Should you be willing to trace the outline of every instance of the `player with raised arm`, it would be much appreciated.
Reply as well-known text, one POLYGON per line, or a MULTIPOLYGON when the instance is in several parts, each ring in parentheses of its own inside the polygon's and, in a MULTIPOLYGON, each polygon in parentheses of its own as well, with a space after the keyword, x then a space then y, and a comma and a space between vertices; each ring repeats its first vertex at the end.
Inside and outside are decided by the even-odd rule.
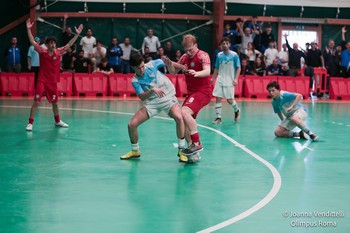
POLYGON ((304 122, 307 118, 308 115, 306 111, 305 106, 301 103, 302 95, 298 93, 294 93, 281 90, 279 85, 276 81, 272 81, 267 85, 267 89, 272 99, 272 104, 274 111, 278 115, 281 120, 281 122, 277 127, 274 132, 277 137, 284 137, 291 138, 298 137, 301 139, 306 139, 304 132, 309 136, 312 141, 316 141, 319 137, 311 131, 304 122), (299 132, 294 132, 292 131, 296 126, 302 130, 299 132))
POLYGON ((135 73, 132 79, 132 84, 138 96, 141 100, 143 104, 143 107, 137 111, 128 124, 128 131, 131 144, 131 151, 126 154, 121 156, 120 159, 126 159, 137 158, 141 155, 139 147, 138 127, 140 125, 149 119, 163 111, 167 113, 170 117, 174 119, 176 123, 176 129, 177 133, 179 150, 182 150, 185 146, 185 128, 183 119, 178 101, 175 95, 175 88, 171 81, 162 73, 158 69, 166 64, 167 66, 171 65, 169 61, 164 61, 161 59, 152 60, 145 64, 143 56, 140 53, 136 52, 130 56, 130 64, 135 73))
POLYGON ((26 128, 27 131, 32 131, 33 127, 34 117, 42 97, 44 93, 48 100, 52 105, 55 121, 55 126, 60 127, 68 127, 68 125, 61 120, 60 121, 59 109, 57 104, 58 100, 57 83, 59 82, 60 74, 60 66, 61 56, 65 53, 67 49, 71 47, 77 39, 83 28, 82 24, 77 28, 75 28, 76 34, 64 47, 56 48, 56 37, 47 37, 45 40, 45 44, 47 49, 43 47, 36 43, 32 34, 31 29, 34 23, 32 23, 29 18, 26 22, 27 32, 30 43, 39 54, 40 62, 40 66, 38 80, 35 91, 34 102, 31 108, 29 122, 26 128))
POLYGON ((211 64, 209 54, 199 49, 197 43, 195 36, 188 34, 183 37, 182 44, 185 52, 177 63, 171 62, 172 66, 168 69, 170 73, 176 73, 181 70, 185 73, 188 94, 182 106, 182 113, 186 128, 186 139, 189 146, 180 152, 187 156, 190 156, 195 154, 203 149, 200 139, 196 121, 196 118, 200 110, 205 106, 210 103, 212 95, 212 87, 210 77, 211 64))
POLYGON ((231 45, 230 39, 228 37, 224 37, 221 42, 221 47, 223 51, 218 53, 215 64, 215 68, 212 77, 212 82, 216 81, 214 90, 212 95, 216 97, 215 113, 216 111, 216 119, 211 123, 216 124, 221 123, 222 107, 222 98, 226 98, 227 102, 231 105, 234 111, 234 120, 238 121, 240 117, 240 111, 234 98, 234 88, 238 83, 238 78, 240 74, 241 70, 240 65, 240 61, 239 57, 237 53, 229 49, 231 45))

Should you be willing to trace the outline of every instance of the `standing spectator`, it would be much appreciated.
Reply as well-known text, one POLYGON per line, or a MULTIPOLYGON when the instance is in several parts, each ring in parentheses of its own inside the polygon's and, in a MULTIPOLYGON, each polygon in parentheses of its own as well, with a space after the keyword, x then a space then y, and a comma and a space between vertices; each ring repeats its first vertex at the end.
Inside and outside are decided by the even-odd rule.
POLYGON ((121 57, 122 61, 122 70, 123 74, 127 74, 130 73, 130 57, 131 51, 138 51, 131 45, 130 40, 130 38, 129 37, 125 37, 124 39, 124 43, 122 43, 119 45, 122 50, 123 54, 121 57))
POLYGON ((72 72, 74 68, 74 64, 75 54, 73 53, 72 48, 68 48, 66 52, 62 57, 61 66, 62 71, 72 72))
POLYGON ((80 50, 81 48, 84 52, 84 57, 87 58, 91 58, 93 48, 96 44, 96 39, 93 35, 92 29, 90 28, 88 28, 86 34, 87 35, 82 38, 81 37, 80 44, 80 50))
POLYGON ((336 60, 336 53, 335 42, 332 38, 328 43, 328 46, 325 46, 325 50, 324 48, 323 53, 324 63, 326 68, 329 75, 332 77, 336 76, 337 71, 336 60))
POLYGON ((111 41, 111 45, 109 49, 109 64, 113 69, 115 73, 121 73, 122 71, 122 60, 123 52, 122 48, 118 45, 118 41, 117 37, 113 37, 111 41))
POLYGON ((261 52, 264 53, 265 51, 269 46, 270 41, 276 41, 274 35, 272 33, 272 28, 271 24, 267 24, 265 27, 265 31, 261 34, 261 52))
POLYGON ((46 94, 46 98, 48 99, 49 103, 51 103, 55 121, 55 127, 68 127, 68 124, 64 123, 60 118, 59 110, 57 102, 58 102, 58 97, 57 84, 59 80, 60 76, 60 61, 61 56, 65 53, 68 48, 72 46, 78 37, 84 27, 81 23, 79 27, 80 28, 76 28, 76 34, 69 43, 62 47, 56 49, 56 38, 52 37, 48 37, 45 41, 46 46, 48 49, 43 48, 35 42, 31 30, 32 24, 29 18, 26 23, 28 37, 30 42, 39 53, 41 66, 39 70, 39 77, 35 92, 34 102, 33 103, 30 111, 30 115, 28 124, 26 128, 27 131, 32 131, 34 119, 37 110, 42 98, 43 94, 46 94))
POLYGON ((167 56, 170 60, 174 61, 175 59, 175 50, 173 50, 171 41, 167 41, 165 46, 164 51, 165 56, 167 56))
POLYGON ((347 78, 350 77, 350 41, 346 43, 345 34, 347 31, 345 25, 342 29, 342 44, 341 63, 341 72, 342 76, 347 78))
MULTIPOLYGON (((164 55, 165 56, 163 47, 159 47, 158 50, 157 54, 156 59, 163 59, 164 55)), ((159 67, 159 69, 158 70, 164 74, 168 73, 166 66, 162 66, 164 67, 159 67)))
POLYGON ((301 67, 301 60, 302 58, 306 60, 306 55, 300 50, 299 49, 298 43, 293 43, 293 48, 291 48, 287 39, 288 35, 286 34, 284 35, 286 42, 286 43, 288 50, 288 65, 289 69, 287 74, 294 77, 297 76, 299 71, 301 67))
POLYGON ((84 55, 84 51, 82 50, 80 50, 76 59, 74 57, 73 60, 73 67, 75 72, 78 73, 90 73, 91 69, 91 60, 89 58, 85 58, 84 55))
MULTIPOLYGON (((68 14, 66 14, 68 13, 64 14, 63 25, 62 30, 62 34, 63 44, 67 44, 74 36, 72 32, 72 28, 66 26, 66 22, 68 18, 68 14)), ((76 44, 74 43, 75 44, 71 47, 74 52, 72 53, 75 53, 76 48, 76 44)))
POLYGON ((7 66, 8 72, 13 72, 20 73, 21 71, 21 51, 18 45, 17 44, 17 37, 12 37, 11 42, 9 47, 6 51, 5 55, 7 60, 7 66))
POLYGON ((264 53, 265 58, 265 62, 266 66, 268 66, 272 64, 274 59, 277 58, 278 58, 278 51, 275 47, 275 41, 270 41, 269 44, 269 48, 266 49, 264 53))
POLYGON ((99 40, 97 40, 96 45, 96 47, 94 47, 91 53, 91 60, 93 67, 93 72, 95 72, 97 67, 101 62, 102 59, 106 57, 107 48, 106 50, 105 46, 104 48, 101 41, 99 40))
POLYGON ((306 63, 305 68, 305 74, 309 76, 310 76, 310 89, 313 89, 314 80, 316 77, 316 82, 319 83, 320 81, 320 77, 319 76, 315 77, 314 76, 313 68, 318 67, 320 67, 325 68, 324 64, 324 60, 322 54, 322 53, 317 47, 317 43, 315 42, 311 42, 311 49, 308 50, 307 55, 306 63))
POLYGON ((231 30, 231 26, 230 23, 226 23, 224 28, 223 37, 227 37, 229 38, 231 42, 231 46, 235 46, 236 44, 236 37, 240 35, 239 34, 236 30, 232 29, 231 30))
POLYGON ((226 98, 227 101, 234 110, 234 120, 237 121, 240 117, 240 110, 234 98, 234 87, 238 85, 238 79, 241 71, 240 64, 239 55, 235 52, 230 50, 230 38, 224 37, 221 42, 221 46, 223 51, 218 54, 216 60, 214 72, 211 80, 213 83, 216 78, 215 87, 213 91, 213 94, 216 98, 215 110, 216 114, 216 119, 211 124, 217 124, 221 123, 222 109, 222 98, 226 98))
MULTIPOLYGON (((149 49, 149 55, 153 58, 151 59, 155 59, 155 58, 157 54, 157 50, 161 45, 159 40, 158 37, 153 35, 153 29, 148 29, 147 32, 148 36, 143 39, 142 48, 141 46, 143 55, 145 54, 145 48, 148 47, 149 49)), ((145 62, 147 63, 146 59, 145 62)))
MULTIPOLYGON (((35 50, 33 45, 31 45, 28 50, 27 58, 28 66, 28 70, 35 73, 34 86, 35 88, 37 83, 38 77, 39 68, 40 62, 39 55, 37 51, 35 50)), ((35 37, 34 40, 39 46, 40 44, 40 39, 39 37, 35 37)))
POLYGON ((241 49, 241 53, 244 54, 246 49, 248 48, 248 44, 249 42, 253 42, 254 38, 256 34, 255 31, 254 31, 248 27, 245 28, 243 33, 243 27, 240 27, 240 33, 242 37, 241 49))

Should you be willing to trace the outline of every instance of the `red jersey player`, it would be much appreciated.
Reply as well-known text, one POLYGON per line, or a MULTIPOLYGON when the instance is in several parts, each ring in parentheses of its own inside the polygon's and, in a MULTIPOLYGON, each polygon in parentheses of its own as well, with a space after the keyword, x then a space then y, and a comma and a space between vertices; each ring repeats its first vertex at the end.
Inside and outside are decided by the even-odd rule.
POLYGON ((189 147, 181 151, 185 156, 190 156, 203 149, 197 127, 196 118, 199 111, 211 101, 212 93, 212 87, 210 79, 210 57, 206 52, 199 50, 196 39, 193 35, 188 34, 183 37, 182 43, 185 53, 177 63, 172 62, 173 66, 171 72, 175 73, 182 69, 186 77, 186 80, 188 95, 182 106, 182 113, 187 130, 187 140, 189 147))
POLYGON ((31 23, 30 19, 26 20, 27 32, 30 43, 35 47, 33 48, 39 53, 40 63, 39 75, 37 85, 35 91, 34 103, 31 108, 29 122, 26 128, 27 131, 32 131, 34 119, 36 112, 42 97, 45 92, 45 96, 52 105, 55 121, 55 125, 58 127, 68 127, 67 124, 60 120, 59 109, 57 103, 58 99, 57 84, 59 82, 60 74, 60 66, 61 56, 65 53, 67 49, 71 47, 74 43, 83 29, 82 23, 79 28, 75 28, 76 34, 68 43, 68 44, 60 48, 56 48, 56 37, 48 37, 45 41, 46 49, 37 44, 34 40, 34 38, 30 30, 34 23, 31 23))

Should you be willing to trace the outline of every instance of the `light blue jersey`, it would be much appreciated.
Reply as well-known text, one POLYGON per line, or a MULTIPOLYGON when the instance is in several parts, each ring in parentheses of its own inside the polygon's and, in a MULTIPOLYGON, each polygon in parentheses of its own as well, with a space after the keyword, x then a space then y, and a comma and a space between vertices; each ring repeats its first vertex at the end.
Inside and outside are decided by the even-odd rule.
POLYGON ((224 52, 219 52, 216 59, 215 66, 218 70, 218 74, 216 84, 222 86, 233 86, 233 80, 237 77, 235 77, 237 69, 240 68, 240 60, 238 54, 235 52, 230 50, 226 55, 224 52))
POLYGON ((176 95, 175 88, 171 81, 162 73, 157 69, 165 66, 164 62, 161 59, 153 60, 145 64, 145 71, 143 76, 138 76, 135 74, 132 79, 132 84, 138 96, 139 95, 148 91, 153 88, 158 88, 162 89, 166 96, 159 98, 157 94, 153 93, 148 99, 143 102, 146 103, 150 101, 157 102, 162 102, 165 98, 169 98, 176 95))
POLYGON ((277 114, 282 112, 284 116, 288 118, 292 116, 298 109, 303 108, 306 112, 304 105, 299 102, 294 106, 292 110, 287 113, 285 110, 291 106, 294 101, 296 97, 295 93, 284 91, 280 91, 280 95, 277 99, 273 99, 272 101, 272 105, 275 113, 277 114))

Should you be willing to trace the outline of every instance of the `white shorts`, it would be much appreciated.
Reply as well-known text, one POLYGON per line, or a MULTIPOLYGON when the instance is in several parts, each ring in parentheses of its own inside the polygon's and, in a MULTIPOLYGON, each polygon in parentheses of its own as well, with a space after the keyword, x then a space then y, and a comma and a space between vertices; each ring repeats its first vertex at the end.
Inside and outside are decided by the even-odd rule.
MULTIPOLYGON (((286 118, 281 122, 280 126, 281 126, 285 128, 290 131, 291 130, 292 130, 297 126, 294 122, 289 119, 291 118, 286 118)), ((302 121, 305 121, 307 119, 308 115, 306 111, 302 108, 299 108, 293 115, 293 116, 297 115, 302 121)))
POLYGON ((175 104, 179 104, 177 98, 174 96, 168 97, 166 96, 160 99, 161 101, 152 102, 152 101, 144 105, 144 106, 147 110, 147 111, 149 118, 150 118, 157 115, 163 111, 167 113, 169 115, 171 107, 175 104))
POLYGON ((224 98, 227 99, 234 99, 234 86, 221 86, 217 84, 216 84, 214 89, 213 92, 213 96, 218 97, 224 98))

